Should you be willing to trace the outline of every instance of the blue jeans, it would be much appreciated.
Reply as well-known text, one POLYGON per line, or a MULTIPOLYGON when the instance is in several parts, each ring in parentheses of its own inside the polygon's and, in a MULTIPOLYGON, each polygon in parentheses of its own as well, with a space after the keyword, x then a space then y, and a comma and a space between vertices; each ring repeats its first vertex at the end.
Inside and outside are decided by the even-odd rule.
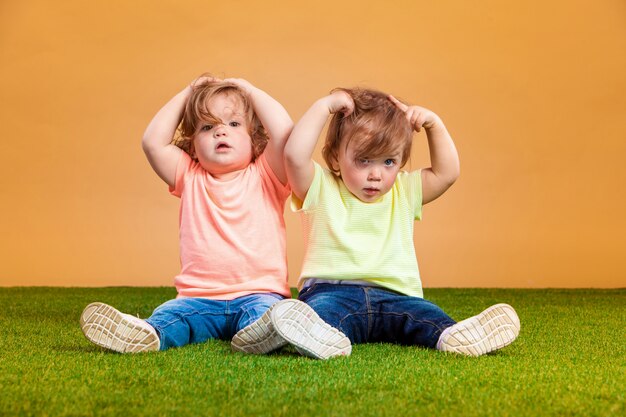
POLYGON ((355 285, 317 283, 304 289, 298 298, 312 307, 325 322, 340 330, 354 343, 385 342, 407 345, 417 345, 435 349, 442 331, 456 323, 443 310, 433 303, 421 298, 408 296, 378 287, 355 285))
POLYGON ((178 347, 193 343, 200 343, 212 339, 230 340, 240 330, 258 319, 275 303, 284 298, 280 295, 272 293, 254 294, 226 301, 197 298, 181 298, 168 301, 156 308, 150 317, 146 321, 156 329, 160 339, 160 349, 164 350, 173 347, 178 347))

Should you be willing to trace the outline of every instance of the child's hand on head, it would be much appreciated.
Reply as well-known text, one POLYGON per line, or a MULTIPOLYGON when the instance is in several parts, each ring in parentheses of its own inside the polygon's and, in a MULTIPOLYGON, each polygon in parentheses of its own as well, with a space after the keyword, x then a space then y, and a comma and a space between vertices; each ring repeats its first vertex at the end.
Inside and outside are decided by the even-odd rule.
POLYGON ((190 83, 190 87, 194 87, 197 85, 210 82, 218 82, 222 80, 218 78, 210 76, 202 76, 195 79, 190 83))
POLYGON ((350 115, 354 110, 354 101, 352 97, 346 92, 341 90, 337 90, 332 93, 325 98, 327 99, 328 111, 332 114, 339 112, 346 116, 350 115))
POLYGON ((419 106, 408 106, 398 100, 393 96, 389 94, 389 99, 401 110, 406 114, 407 119, 415 131, 420 132, 422 127, 428 130, 435 126, 440 120, 436 114, 430 110, 419 106))
POLYGON ((251 83, 244 79, 240 78, 228 78, 223 80, 223 81, 232 83, 236 85, 242 89, 244 91, 249 94, 254 86, 251 83))

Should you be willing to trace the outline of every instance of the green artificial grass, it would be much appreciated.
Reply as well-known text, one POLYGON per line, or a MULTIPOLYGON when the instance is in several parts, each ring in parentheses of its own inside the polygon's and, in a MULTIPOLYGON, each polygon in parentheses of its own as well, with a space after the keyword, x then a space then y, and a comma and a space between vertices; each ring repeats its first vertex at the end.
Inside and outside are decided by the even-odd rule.
POLYGON ((515 306, 523 326, 517 342, 496 353, 477 358, 464 357, 425 349, 384 344, 355 345, 351 356, 321 362, 296 355, 293 350, 265 356, 249 356, 231 352, 229 342, 214 341, 156 353, 122 354, 107 352, 86 341, 77 323, 83 307, 93 301, 104 301, 125 312, 147 317, 161 303, 175 296, 173 288, 1 288, 0 299, 0 415, 75 416, 169 416, 435 416, 626 416, 626 330, 626 290, 427 289, 425 294, 458 321, 500 301, 515 306))

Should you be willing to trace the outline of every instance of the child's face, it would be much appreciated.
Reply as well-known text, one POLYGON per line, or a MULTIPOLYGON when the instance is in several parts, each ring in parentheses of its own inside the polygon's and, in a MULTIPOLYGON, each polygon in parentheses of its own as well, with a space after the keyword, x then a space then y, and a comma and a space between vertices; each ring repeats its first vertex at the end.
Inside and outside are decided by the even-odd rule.
POLYGON ((385 155, 371 159, 367 158, 356 158, 353 146, 353 142, 350 142, 347 147, 341 145, 338 155, 338 163, 341 177, 348 190, 360 200, 367 203, 374 202, 380 198, 392 188, 399 170, 402 156, 401 152, 391 155, 385 155))
POLYGON ((201 124, 193 139, 195 152, 199 162, 204 169, 213 175, 217 176, 234 173, 247 167, 252 159, 252 142, 248 130, 248 124, 243 105, 236 95, 221 94, 212 98, 208 104, 208 111, 222 122, 214 125, 208 124, 201 124))

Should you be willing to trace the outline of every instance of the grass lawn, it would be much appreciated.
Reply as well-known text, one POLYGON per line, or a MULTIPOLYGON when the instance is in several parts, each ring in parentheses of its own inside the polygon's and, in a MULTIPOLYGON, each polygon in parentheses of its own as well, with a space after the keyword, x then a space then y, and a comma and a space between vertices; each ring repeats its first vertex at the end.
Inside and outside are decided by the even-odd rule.
POLYGON ((155 353, 125 355, 107 352, 89 343, 81 333, 77 320, 84 306, 93 301, 104 301, 125 312, 147 317, 157 305, 176 295, 172 288, 0 288, 0 416, 24 415, 197 416, 465 416, 626 416, 626 290, 427 289, 425 294, 458 321, 500 301, 515 306, 523 326, 517 342, 499 352, 474 359, 418 348, 383 344, 355 345, 351 356, 323 362, 301 357, 289 350, 266 356, 249 356, 231 352, 229 342, 216 341, 155 353))

